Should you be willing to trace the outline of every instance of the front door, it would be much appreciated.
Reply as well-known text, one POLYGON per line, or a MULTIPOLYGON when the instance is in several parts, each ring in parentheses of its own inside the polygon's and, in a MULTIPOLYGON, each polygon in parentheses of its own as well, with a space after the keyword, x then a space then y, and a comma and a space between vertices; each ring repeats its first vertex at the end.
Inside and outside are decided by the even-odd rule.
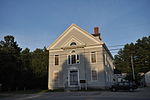
POLYGON ((77 70, 73 70, 71 71, 70 72, 70 86, 77 86, 78 84, 78 71, 77 70))

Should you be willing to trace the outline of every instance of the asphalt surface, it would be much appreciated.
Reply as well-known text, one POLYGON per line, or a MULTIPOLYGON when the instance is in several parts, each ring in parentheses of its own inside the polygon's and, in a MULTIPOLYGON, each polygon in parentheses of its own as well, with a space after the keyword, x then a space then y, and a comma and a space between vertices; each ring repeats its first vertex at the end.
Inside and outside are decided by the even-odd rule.
POLYGON ((104 100, 150 100, 150 88, 140 88, 136 90, 135 91, 135 92, 122 91, 116 92, 106 91, 102 91, 86 92, 52 92, 36 94, 16 94, 9 97, 1 98, 0 99, 1 100, 61 100, 59 99, 64 100, 101 100, 99 99, 104 100))

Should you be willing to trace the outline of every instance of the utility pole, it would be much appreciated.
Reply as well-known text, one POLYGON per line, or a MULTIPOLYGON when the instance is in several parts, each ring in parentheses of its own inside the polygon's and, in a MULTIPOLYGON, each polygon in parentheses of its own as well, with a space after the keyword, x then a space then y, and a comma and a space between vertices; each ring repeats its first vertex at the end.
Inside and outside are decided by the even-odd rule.
POLYGON ((133 77, 133 80, 135 80, 135 75, 133 62, 133 56, 131 56, 131 64, 133 77))

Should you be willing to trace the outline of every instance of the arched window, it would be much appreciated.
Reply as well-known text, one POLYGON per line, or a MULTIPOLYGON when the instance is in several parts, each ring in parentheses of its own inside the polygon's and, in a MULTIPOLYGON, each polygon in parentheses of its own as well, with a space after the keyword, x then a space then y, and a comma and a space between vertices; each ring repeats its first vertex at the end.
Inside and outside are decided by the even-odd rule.
POLYGON ((77 43, 73 42, 69 45, 71 46, 75 46, 76 44, 77 43))
POLYGON ((76 64, 80 63, 79 53, 78 55, 77 53, 76 55, 75 50, 72 50, 70 55, 68 55, 68 64, 76 64))
POLYGON ((68 55, 68 64, 79 64, 80 63, 80 59, 78 54, 71 54, 73 55, 68 55))

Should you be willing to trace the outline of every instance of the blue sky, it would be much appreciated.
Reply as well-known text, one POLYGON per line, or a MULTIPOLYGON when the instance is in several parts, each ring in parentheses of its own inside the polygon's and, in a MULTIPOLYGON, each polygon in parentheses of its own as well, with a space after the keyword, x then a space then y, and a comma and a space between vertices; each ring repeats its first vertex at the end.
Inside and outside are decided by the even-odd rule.
POLYGON ((44 46, 48 46, 68 27, 73 23, 76 24, 88 32, 93 34, 93 27, 97 26, 100 27, 100 30, 103 41, 109 46, 124 44, 134 42, 139 38, 150 35, 150 0, 0 0, 0 40, 2 40, 5 35, 13 35, 20 47, 24 48, 28 48, 34 50, 37 48, 43 48, 44 46))

